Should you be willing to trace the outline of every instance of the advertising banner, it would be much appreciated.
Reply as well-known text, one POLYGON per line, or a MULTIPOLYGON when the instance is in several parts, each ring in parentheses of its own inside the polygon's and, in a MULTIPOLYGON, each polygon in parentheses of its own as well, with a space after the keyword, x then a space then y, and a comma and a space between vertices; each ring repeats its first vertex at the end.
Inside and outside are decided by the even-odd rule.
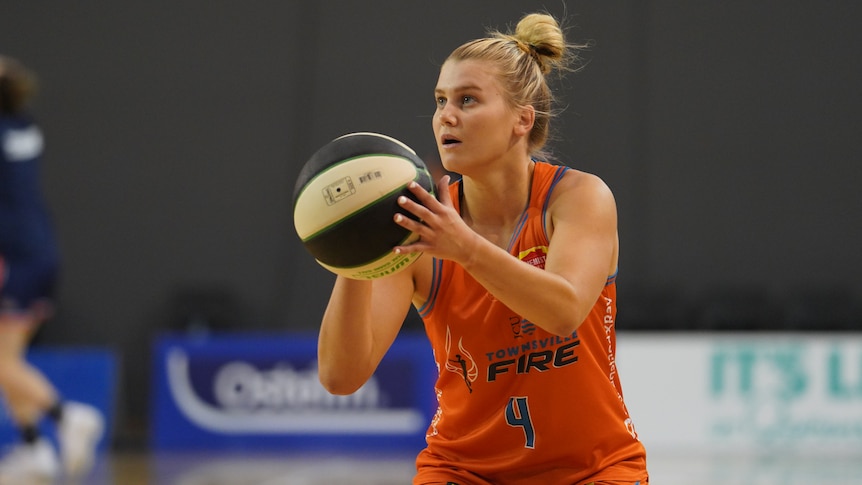
MULTIPOLYGON (((727 453, 739 454, 789 452, 862 455, 862 334, 722 333, 619 333, 616 362, 628 407, 638 433, 649 451, 700 454, 727 453)), ((332 396, 319 383, 316 367, 316 335, 227 335, 198 339, 182 336, 164 336, 156 343, 153 403, 151 418, 152 443, 156 449, 223 449, 380 450, 420 449, 436 405, 433 390, 436 368, 425 335, 400 336, 369 383, 350 396, 332 396)))
POLYGON ((151 442, 156 449, 342 449, 420 449, 424 444, 425 433, 436 407, 433 389, 436 371, 429 344, 423 335, 398 337, 371 379, 354 394, 343 396, 330 395, 320 384, 317 372, 317 336, 310 334, 257 335, 243 334, 220 334, 199 339, 182 335, 164 335, 156 341, 151 442))
POLYGON ((618 335, 617 362, 623 386, 625 400, 641 438, 648 449, 673 451, 750 453, 779 451, 833 454, 853 453, 862 456, 862 335, 854 334, 626 334, 618 335))
MULTIPOLYGON (((99 449, 104 450, 108 448, 113 429, 113 417, 115 413, 115 396, 117 385, 117 366, 115 354, 109 349, 77 347, 32 347, 26 359, 49 379, 63 398, 86 403, 94 406, 102 412, 106 420, 106 432, 99 444, 99 449)), ((0 398, 0 447, 19 441, 18 432, 12 424, 3 400, 0 398)), ((56 439, 56 430, 53 424, 47 419, 41 423, 40 430, 49 439, 56 439)))

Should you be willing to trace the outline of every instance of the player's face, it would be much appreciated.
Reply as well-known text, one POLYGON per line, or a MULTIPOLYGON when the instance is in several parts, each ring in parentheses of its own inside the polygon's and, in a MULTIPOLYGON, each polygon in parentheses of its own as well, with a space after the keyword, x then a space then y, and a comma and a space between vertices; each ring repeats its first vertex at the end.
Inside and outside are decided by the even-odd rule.
POLYGON ((513 145, 513 128, 519 119, 509 104, 492 66, 485 61, 465 60, 461 61, 448 61, 442 66, 435 91, 436 108, 432 124, 443 166, 448 170, 463 174, 468 173, 469 169, 489 164, 506 155, 513 145))

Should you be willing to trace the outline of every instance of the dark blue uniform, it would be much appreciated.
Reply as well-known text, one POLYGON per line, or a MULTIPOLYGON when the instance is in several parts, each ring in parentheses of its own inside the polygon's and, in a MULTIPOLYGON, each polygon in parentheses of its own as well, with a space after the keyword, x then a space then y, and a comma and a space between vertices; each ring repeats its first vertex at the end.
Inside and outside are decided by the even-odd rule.
POLYGON ((51 219, 42 195, 40 180, 40 167, 43 149, 43 134, 32 120, 19 116, 0 115, 0 312, 23 312, 41 308, 52 299, 59 269, 59 254, 51 219))

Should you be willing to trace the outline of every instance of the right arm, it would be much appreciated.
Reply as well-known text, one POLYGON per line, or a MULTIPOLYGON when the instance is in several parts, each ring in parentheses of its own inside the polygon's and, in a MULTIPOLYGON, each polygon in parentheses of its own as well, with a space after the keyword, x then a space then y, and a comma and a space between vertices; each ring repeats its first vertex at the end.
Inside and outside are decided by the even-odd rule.
POLYGON ((395 339, 409 310, 414 290, 412 272, 409 268, 395 274, 371 281, 353 280, 339 276, 336 280, 329 302, 323 317, 318 340, 318 366, 320 382, 328 392, 341 395, 355 392, 370 378, 395 339))

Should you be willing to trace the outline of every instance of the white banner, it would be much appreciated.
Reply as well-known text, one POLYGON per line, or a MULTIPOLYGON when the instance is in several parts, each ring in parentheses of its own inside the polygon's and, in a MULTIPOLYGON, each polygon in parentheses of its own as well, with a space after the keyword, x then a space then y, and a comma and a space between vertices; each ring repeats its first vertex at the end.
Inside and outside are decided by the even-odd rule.
POLYGON ((617 361, 626 402, 640 437, 649 450, 701 453, 724 452, 742 453, 788 451, 862 454, 862 334, 666 334, 621 332, 618 336, 617 361))

